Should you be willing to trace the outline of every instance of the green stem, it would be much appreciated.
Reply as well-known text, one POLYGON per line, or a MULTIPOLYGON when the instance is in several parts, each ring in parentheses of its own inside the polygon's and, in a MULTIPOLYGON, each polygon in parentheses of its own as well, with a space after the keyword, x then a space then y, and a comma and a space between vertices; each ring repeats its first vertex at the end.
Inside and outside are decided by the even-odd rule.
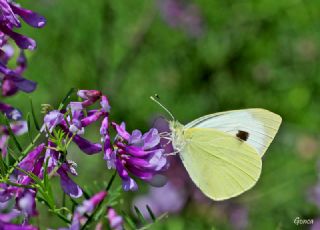
POLYGON ((26 188, 33 189, 36 187, 29 185, 23 185, 12 182, 8 180, 4 182, 9 185, 11 185, 17 187, 26 188))
POLYGON ((58 216, 60 219, 69 224, 72 222, 68 219, 58 211, 57 211, 52 207, 51 206, 46 200, 42 198, 37 196, 37 200, 41 202, 43 202, 43 204, 45 204, 49 209, 49 211, 58 216))

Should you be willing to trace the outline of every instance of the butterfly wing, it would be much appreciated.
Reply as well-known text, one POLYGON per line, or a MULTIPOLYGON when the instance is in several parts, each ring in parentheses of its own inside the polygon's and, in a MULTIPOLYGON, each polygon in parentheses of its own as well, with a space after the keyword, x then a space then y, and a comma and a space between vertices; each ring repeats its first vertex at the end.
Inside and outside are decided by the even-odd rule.
POLYGON ((246 109, 244 110, 239 110, 229 111, 207 115, 193 121, 186 125, 185 128, 199 127, 200 128, 211 128, 219 130, 224 132, 230 134, 235 137, 239 131, 243 131, 248 133, 248 138, 246 141, 250 146, 257 150, 257 151, 262 157, 272 141, 278 130, 282 120, 280 116, 267 110, 261 109, 246 109))
POLYGON ((218 130, 202 128, 191 128, 185 130, 184 137, 186 143, 183 149, 180 153, 183 162, 190 176, 197 186, 209 197, 215 200, 224 200, 239 195, 252 187, 257 181, 260 175, 262 163, 261 158, 254 148, 242 141, 230 135, 218 130))

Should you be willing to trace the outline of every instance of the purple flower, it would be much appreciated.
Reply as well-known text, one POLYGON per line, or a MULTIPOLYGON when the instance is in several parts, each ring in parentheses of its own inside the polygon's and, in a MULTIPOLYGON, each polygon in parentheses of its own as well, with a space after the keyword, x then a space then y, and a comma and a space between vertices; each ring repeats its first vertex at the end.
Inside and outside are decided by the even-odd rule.
POLYGON ((115 168, 115 155, 112 149, 111 144, 108 127, 109 129, 109 121, 108 117, 105 117, 102 122, 100 130, 101 138, 101 142, 105 143, 104 144, 103 148, 104 150, 104 160, 108 161, 107 162, 107 166, 109 169, 114 168, 115 168))
POLYGON ((41 143, 43 144, 41 144, 33 149, 32 151, 28 153, 26 157, 20 162, 18 166, 22 169, 26 171, 32 171, 36 163, 36 162, 43 151, 45 146, 45 144, 41 143))
POLYGON ((165 186, 158 188, 150 187, 150 192, 146 195, 140 196, 134 199, 133 204, 139 208, 145 218, 151 218, 146 208, 146 204, 149 206, 156 216, 158 216, 166 212, 171 213, 175 213, 179 212, 183 208, 186 203, 187 199, 187 193, 183 190, 181 190, 169 182, 165 186))
POLYGON ((188 4, 182 0, 159 0, 159 8, 162 16, 165 21, 172 27, 179 28, 183 30, 191 36, 194 37, 198 37, 202 35, 203 31, 203 24, 201 15, 199 9, 194 5, 188 4))
POLYGON ((60 183, 62 188, 64 192, 70 196, 70 197, 77 198, 81 197, 83 193, 81 188, 68 176, 68 172, 73 172, 68 168, 70 167, 63 167, 63 166, 58 169, 58 173, 60 176, 60 183))
POLYGON ((21 49, 34 49, 36 45, 34 40, 17 33, 12 30, 15 26, 17 28, 21 27, 21 24, 17 16, 19 16, 27 23, 31 26, 35 27, 40 28, 44 26, 46 22, 45 18, 29 10, 24 9, 12 2, 7 0, 0 0, 1 13, 0 18, 0 31, 6 35, 12 38, 21 49))
POLYGON ((0 183, 0 203, 2 203, 6 202, 11 199, 16 190, 17 189, 14 189, 10 186, 9 185, 4 183, 0 183))
POLYGON ((85 107, 89 106, 93 104, 98 100, 101 98, 102 94, 100 91, 96 90, 79 90, 77 94, 77 95, 83 99, 85 99, 82 103, 83 106, 85 107))
MULTIPOLYGON (((49 132, 51 133, 55 127, 59 126, 68 136, 84 152, 89 155, 101 152, 102 148, 99 143, 92 143, 86 139, 78 135, 84 133, 84 129, 82 129, 95 121, 97 121, 103 114, 99 112, 92 113, 88 117, 84 117, 82 112, 75 108, 76 103, 72 103, 71 110, 73 115, 72 118, 72 124, 68 127, 67 123, 64 119, 64 114, 56 110, 52 111, 44 117, 44 125, 41 130, 46 130, 46 126, 49 132)), ((68 115, 67 120, 71 120, 68 115)))
POLYGON ((9 60, 13 55, 13 50, 12 50, 6 47, 11 47, 8 44, 2 52, 2 56, 0 58, 0 72, 3 76, 0 77, 2 83, 1 87, 3 96, 11 96, 13 95, 19 90, 23 91, 28 93, 34 91, 36 87, 36 83, 32 81, 25 79, 22 75, 25 70, 27 65, 27 61, 23 51, 21 50, 16 62, 16 68, 13 70, 9 69, 6 65, 9 60))
MULTIPOLYGON (((7 150, 9 138, 10 137, 9 134, 8 128, 5 126, 0 126, 0 148, 3 157, 7 155, 7 150)), ((18 121, 10 123, 10 125, 11 129, 15 135, 19 136, 27 132, 27 122, 23 121, 18 121)))
POLYGON ((235 206, 235 204, 229 212, 229 216, 230 222, 235 230, 243 230, 248 228, 248 212, 247 208, 244 207, 239 205, 235 206))
POLYGON ((42 128, 41 127, 41 131, 48 129, 49 132, 52 133, 53 129, 63 121, 64 117, 64 116, 61 112, 57 110, 54 110, 45 115, 44 120, 44 124, 42 128))
POLYGON ((1 75, 0 77, 2 93, 3 96, 10 96, 15 94, 19 90, 23 91, 28 93, 34 91, 36 87, 36 83, 32 81, 28 80, 21 76, 24 71, 26 67, 27 62, 23 51, 20 51, 20 54, 17 59, 17 66, 13 71, 6 66, 8 62, 13 56, 14 50, 8 43, 8 39, 11 38, 21 50, 26 49, 33 50, 36 46, 36 42, 32 39, 28 37, 18 33, 13 30, 16 28, 20 28, 21 24, 19 18, 21 18, 28 24, 33 27, 40 28, 44 26, 46 22, 45 18, 29 10, 25 9, 14 3, 10 0, 0 0, 0 8, 1 12, 0 17, 0 48, 3 48, 0 51, 0 71, 1 75))
MULTIPOLYGON (((98 153, 102 151, 102 147, 100 143, 93 143, 86 139, 80 136, 80 135, 84 134, 86 127, 96 122, 100 119, 104 119, 108 117, 108 113, 110 109, 107 97, 101 94, 101 92, 96 90, 78 90, 78 96, 85 100, 81 102, 70 102, 68 106, 66 111, 52 111, 45 116, 44 123, 48 127, 50 134, 54 128, 57 127, 61 128, 68 137, 71 138, 74 143, 84 152, 89 155, 98 153), (100 100, 101 109, 97 109, 87 110, 87 107, 93 104, 99 100, 100 100)), ((45 126, 41 129, 44 130, 45 126)))
POLYGON ((20 210, 27 216, 34 216, 38 215, 38 213, 36 209, 36 204, 35 199, 36 193, 34 190, 28 189, 30 190, 25 190, 25 192, 19 197, 18 197, 16 202, 19 209, 20 210))
POLYGON ((36 28, 40 28, 44 26, 46 23, 46 19, 42 16, 30 10, 24 9, 20 7, 19 7, 15 4, 10 4, 11 7, 14 13, 18 15, 27 23, 31 26, 36 28))
POLYGON ((107 213, 107 218, 109 222, 110 226, 111 229, 114 230, 122 230, 123 228, 123 218, 117 214, 115 210, 113 208, 109 207, 107 213))
POLYGON ((1 212, 5 210, 1 210, 0 218, 0 222, 9 222, 14 219, 20 215, 20 211, 19 211, 15 209, 11 210, 11 211, 7 213, 3 213, 1 212))
POLYGON ((123 188, 125 191, 137 189, 137 183, 128 175, 130 173, 139 178, 146 181, 151 181, 153 177, 162 171, 167 168, 167 160, 164 154, 164 150, 159 147, 160 140, 160 136, 156 128, 151 129, 143 135, 139 130, 134 130, 130 135, 125 128, 125 123, 122 123, 120 126, 113 122, 112 125, 118 134, 114 144, 114 149, 111 154, 109 149, 110 156, 105 156, 109 166, 114 165, 118 172, 122 180, 123 188))
POLYGON ((16 224, 6 223, 0 222, 0 229, 5 230, 36 230, 39 228, 29 225, 24 225, 16 224))
MULTIPOLYGON (((36 214, 35 212, 34 214, 35 208, 35 202, 32 194, 31 197, 26 196, 26 192, 24 197, 17 198, 16 206, 18 207, 15 207, 9 204, 14 200, 9 201, 11 200, 4 201, 0 200, 0 229, 13 230, 17 229, 20 230, 33 230, 38 229, 35 227, 30 225, 26 225, 27 221, 26 217, 36 214), (21 219, 21 217, 25 220, 23 224, 17 224, 17 221, 17 220, 21 219), (19 208, 21 210, 19 210, 15 208, 19 208), (13 222, 16 223, 16 224, 11 223, 13 222)), ((0 185, 0 191, 5 188, 3 185, 0 185)), ((6 185, 6 189, 8 190, 10 189, 8 185, 6 185)))
POLYGON ((94 195, 88 200, 84 200, 82 204, 77 207, 73 215, 71 226, 68 228, 66 229, 73 230, 79 230, 81 226, 81 218, 82 220, 85 216, 85 214, 89 214, 93 212, 94 208, 101 202, 103 201, 107 194, 107 192, 103 191, 100 192, 94 195))
POLYGON ((17 120, 21 119, 22 115, 20 111, 19 110, 14 108, 10 105, 0 102, 0 112, 4 113, 8 118, 13 120, 17 120))
POLYGON ((81 204, 78 208, 77 206, 76 212, 77 212, 82 215, 86 214, 84 213, 89 213, 93 212, 95 207, 101 202, 103 201, 107 194, 107 192, 103 191, 101 191, 93 196, 88 200, 83 201, 82 206, 81 204))
POLYGON ((71 138, 73 138, 72 141, 85 153, 89 155, 95 154, 101 152, 102 148, 100 144, 98 143, 93 143, 84 138, 83 138, 77 134, 75 135, 70 131, 65 122, 60 126, 65 133, 71 138))
POLYGON ((111 109, 111 107, 109 103, 108 98, 104 95, 102 95, 100 104, 102 108, 103 111, 107 113, 109 113, 111 109))
POLYGON ((310 229, 311 230, 319 230, 320 228, 320 218, 319 218, 315 219, 315 220, 312 225, 310 229))
POLYGON ((320 208, 320 185, 319 181, 316 185, 309 189, 308 194, 308 198, 311 202, 315 203, 318 208, 320 208))
MULTIPOLYGON (((54 149, 56 147, 55 144, 50 141, 48 143, 48 147, 45 154, 45 160, 48 161, 47 173, 51 173, 52 172, 54 168, 58 167, 57 171, 57 175, 61 176, 60 177, 60 183, 61 187, 65 193, 71 197, 76 198, 77 198, 81 197, 83 193, 82 190, 79 185, 77 185, 69 176, 69 172, 73 175, 77 176, 77 173, 75 169, 76 165, 73 161, 66 160, 59 166, 61 160, 62 162, 62 157, 63 157, 59 152, 54 149)), ((43 173, 44 167, 43 169, 42 167, 42 175, 43 173)))

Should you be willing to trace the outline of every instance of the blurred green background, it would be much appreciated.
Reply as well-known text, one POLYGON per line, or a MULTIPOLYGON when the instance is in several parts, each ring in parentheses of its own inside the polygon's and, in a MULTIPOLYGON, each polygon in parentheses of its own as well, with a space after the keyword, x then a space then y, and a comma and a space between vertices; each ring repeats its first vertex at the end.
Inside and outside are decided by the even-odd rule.
MULTIPOLYGON (((213 0, 173 1, 192 16, 183 22, 179 18, 168 18, 161 1, 140 0, 118 1, 96 0, 91 1, 63 0, 31 0, 21 2, 24 7, 37 11, 46 17, 48 22, 44 29, 36 30, 23 25, 23 32, 37 40, 38 47, 35 52, 29 53, 29 66, 24 76, 38 82, 38 88, 31 96, 37 109, 45 102, 56 106, 71 87, 86 89, 99 89, 109 96, 112 108, 111 118, 118 122, 125 120, 129 130, 136 128, 146 131, 150 126, 155 115, 167 115, 148 98, 156 93, 180 122, 185 123, 205 114, 226 110, 256 107, 268 109, 281 115, 284 120, 278 135, 264 158, 262 176, 255 187, 243 195, 226 203, 212 202, 199 203, 191 199, 183 209, 160 222, 154 229, 289 229, 302 228, 309 229, 310 225, 295 225, 293 220, 297 217, 316 220, 320 215, 320 211, 310 197, 308 190, 318 181, 317 161, 319 152, 320 96, 319 42, 320 38, 319 22, 320 10, 320 1, 284 0, 273 1, 267 0, 213 0), (240 218, 245 219, 245 224, 236 223, 232 217, 233 205, 244 208, 246 214, 240 218), (199 20, 193 25, 188 25, 193 20, 199 20)), ((88 157, 74 148, 73 157, 78 162, 79 184, 89 184, 94 180, 99 184, 110 176, 100 155, 88 157)), ((21 93, 6 100, 27 113, 26 94, 21 93)), ((57 227, 59 222, 50 214, 38 217, 42 226, 57 227)), ((131 194, 118 208, 130 207, 130 199, 136 194, 131 194)), ((98 133, 93 129, 91 139, 99 139, 98 133)))

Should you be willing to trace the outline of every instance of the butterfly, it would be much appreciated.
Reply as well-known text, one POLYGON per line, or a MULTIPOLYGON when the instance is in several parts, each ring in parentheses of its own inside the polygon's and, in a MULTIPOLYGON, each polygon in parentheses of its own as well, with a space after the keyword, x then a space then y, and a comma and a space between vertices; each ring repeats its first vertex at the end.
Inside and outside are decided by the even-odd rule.
POLYGON ((214 200, 219 201, 231 198, 239 195, 253 187, 259 179, 262 168, 262 157, 273 140, 280 126, 282 120, 280 116, 265 109, 254 108, 250 109, 236 110, 217 113, 212 114, 201 117, 185 125, 180 124, 179 122, 173 119, 169 124, 171 132, 171 140, 174 148, 178 152, 187 171, 193 181, 205 195, 214 200))

